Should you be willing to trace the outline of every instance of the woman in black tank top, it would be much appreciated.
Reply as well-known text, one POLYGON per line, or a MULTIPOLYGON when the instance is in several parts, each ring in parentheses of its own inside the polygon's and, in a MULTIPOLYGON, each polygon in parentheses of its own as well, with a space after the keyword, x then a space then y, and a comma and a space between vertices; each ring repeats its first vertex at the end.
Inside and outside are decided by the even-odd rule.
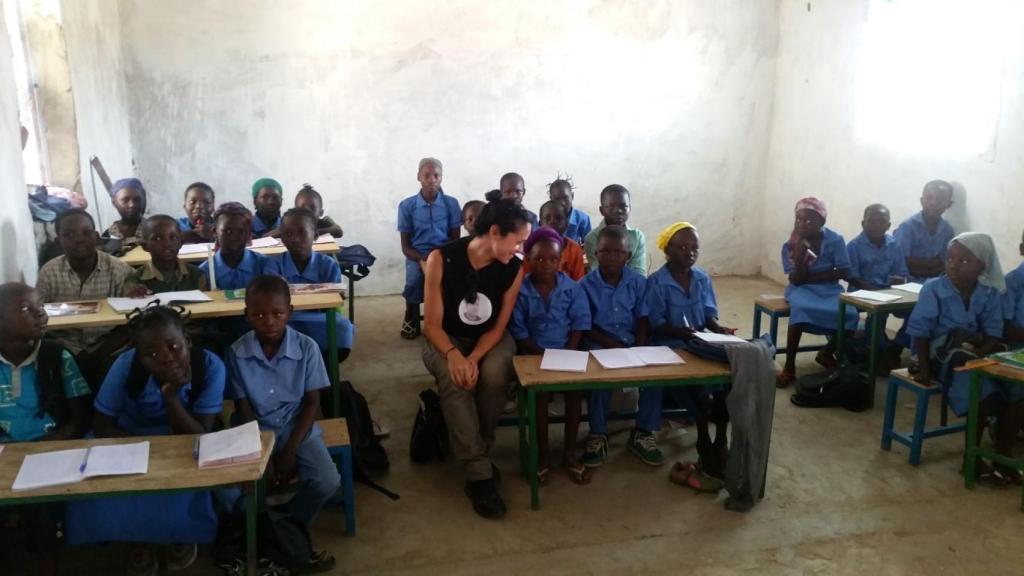
POLYGON ((424 305, 425 365, 437 380, 446 422, 452 436, 454 453, 463 465, 467 475, 466 492, 478 514, 490 518, 500 517, 506 511, 493 479, 493 466, 488 455, 497 422, 505 402, 508 385, 513 379, 512 360, 516 346, 506 330, 523 278, 519 253, 531 230, 528 213, 511 201, 489 202, 479 213, 473 236, 453 241, 432 252, 427 260, 424 305))

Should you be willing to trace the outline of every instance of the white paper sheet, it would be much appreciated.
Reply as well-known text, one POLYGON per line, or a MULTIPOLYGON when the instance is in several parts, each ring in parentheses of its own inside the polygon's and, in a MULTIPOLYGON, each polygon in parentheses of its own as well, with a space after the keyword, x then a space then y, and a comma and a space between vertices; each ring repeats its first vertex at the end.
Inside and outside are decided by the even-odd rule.
POLYGON ((198 243, 194 244, 183 244, 179 250, 179 256, 195 254, 205 254, 215 245, 212 243, 198 243))
POLYGON ((314 244, 325 244, 336 243, 337 239, 330 234, 322 234, 314 240, 314 244))
POLYGON ((158 301, 162 304, 179 303, 191 303, 208 302, 212 300, 209 296, 198 290, 191 290, 187 291, 165 292, 141 298, 107 298, 108 303, 116 312, 129 312, 137 308, 143 308, 153 302, 158 301))
POLYGON ((149 441, 129 444, 114 445, 49 452, 25 456, 11 491, 19 491, 77 483, 88 477, 140 474, 148 473, 149 441))
POLYGON ((784 294, 760 294, 758 298, 765 300, 772 300, 783 299, 785 298, 784 294))
POLYGON ((909 283, 897 285, 893 285, 891 288, 915 294, 919 294, 924 285, 916 282, 909 282, 909 283))
POLYGON ((696 332, 695 335, 700 339, 706 342, 713 343, 728 343, 745 342, 745 340, 734 335, 714 333, 710 332, 696 332))
POLYGON ((574 372, 582 373, 586 372, 589 358, 588 352, 570 350, 554 349, 546 349, 540 365, 541 370, 553 371, 574 372))
POLYGON ((667 346, 643 346, 628 349, 632 352, 646 365, 672 365, 685 364, 685 361, 677 353, 667 346))
POLYGON ((262 444, 258 424, 255 420, 243 425, 218 432, 205 434, 200 437, 198 455, 198 465, 199 469, 216 468, 249 462, 260 459, 262 452, 262 444))
POLYGON ((262 248, 266 248, 280 246, 281 244, 280 240, 276 238, 268 237, 262 238, 256 238, 251 240, 250 249, 262 248))
POLYGON ((899 300, 901 296, 866 290, 859 290, 848 294, 851 296, 863 300, 875 301, 884 303, 899 300))
POLYGON ((590 352, 605 369, 615 369, 635 367, 641 367, 646 365, 640 357, 630 349, 623 348, 615 349, 593 350, 590 352))

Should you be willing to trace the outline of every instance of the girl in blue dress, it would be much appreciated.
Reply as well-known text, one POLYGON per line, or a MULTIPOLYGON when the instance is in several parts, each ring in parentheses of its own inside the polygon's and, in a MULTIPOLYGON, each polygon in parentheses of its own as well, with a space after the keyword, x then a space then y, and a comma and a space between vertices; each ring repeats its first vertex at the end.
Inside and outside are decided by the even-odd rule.
MULTIPOLYGON (((226 376, 224 364, 214 354, 191 346, 178 311, 164 306, 154 306, 137 312, 128 324, 134 347, 123 353, 112 365, 95 400, 94 434, 99 438, 176 434, 201 434, 211 431, 222 409, 226 376)), ((167 569, 184 569, 196 559, 197 543, 213 542, 217 529, 217 519, 208 490, 181 493, 107 498, 69 502, 67 510, 67 541, 71 545, 113 541, 135 542, 129 560, 131 573, 156 573, 157 561, 150 544, 162 544, 167 569)))
MULTIPOLYGON (((785 365, 777 380, 780 387, 788 386, 795 378, 795 358, 804 331, 830 336, 827 347, 819 352, 814 360, 828 369, 836 368, 835 345, 831 336, 840 328, 838 318, 838 299, 843 290, 838 281, 846 279, 850 264, 847 250, 843 237, 835 231, 824 227, 827 211, 824 202, 813 196, 798 201, 795 207, 795 225, 790 240, 782 245, 781 256, 784 271, 791 280, 784 293, 792 311, 787 336, 787 349, 785 365)), ((857 322, 857 312, 850 307, 845 320, 845 329, 853 331, 857 322)))
MULTIPOLYGON (((955 237, 948 245, 945 275, 927 281, 920 292, 919 299, 909 319, 907 332, 913 339, 919 366, 914 378, 925 385, 940 381, 947 385, 949 406, 959 416, 965 416, 969 406, 970 372, 953 372, 952 351, 965 348, 980 357, 1005 348, 1000 342, 1004 327, 1002 304, 1005 281, 992 239, 988 235, 979 233, 964 233, 955 237)), ((982 382, 979 410, 978 442, 991 417, 996 417, 995 448, 998 453, 1012 458, 1016 434, 1024 420, 1024 387, 987 379, 982 382)), ((1021 474, 1019 470, 979 462, 979 478, 996 483, 1021 483, 1021 474)))

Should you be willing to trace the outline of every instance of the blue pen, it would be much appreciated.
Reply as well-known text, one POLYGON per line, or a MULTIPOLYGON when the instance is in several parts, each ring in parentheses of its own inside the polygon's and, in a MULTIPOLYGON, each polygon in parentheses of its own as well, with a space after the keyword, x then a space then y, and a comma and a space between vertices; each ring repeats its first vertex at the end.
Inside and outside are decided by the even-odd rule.
POLYGON ((91 447, 88 447, 82 463, 80 466, 80 473, 84 473, 86 469, 91 449, 91 447))

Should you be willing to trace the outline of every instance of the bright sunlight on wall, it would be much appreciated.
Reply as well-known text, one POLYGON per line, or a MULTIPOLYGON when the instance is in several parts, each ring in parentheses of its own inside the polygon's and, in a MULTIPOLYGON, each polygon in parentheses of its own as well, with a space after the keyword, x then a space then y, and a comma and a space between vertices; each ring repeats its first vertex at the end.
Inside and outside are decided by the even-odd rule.
POLYGON ((899 152, 957 157, 993 155, 1000 108, 1005 55, 1012 32, 1007 25, 1014 21, 1009 12, 1020 10, 1019 2, 1012 0, 873 0, 865 29, 856 85, 856 132, 864 140, 899 152))

